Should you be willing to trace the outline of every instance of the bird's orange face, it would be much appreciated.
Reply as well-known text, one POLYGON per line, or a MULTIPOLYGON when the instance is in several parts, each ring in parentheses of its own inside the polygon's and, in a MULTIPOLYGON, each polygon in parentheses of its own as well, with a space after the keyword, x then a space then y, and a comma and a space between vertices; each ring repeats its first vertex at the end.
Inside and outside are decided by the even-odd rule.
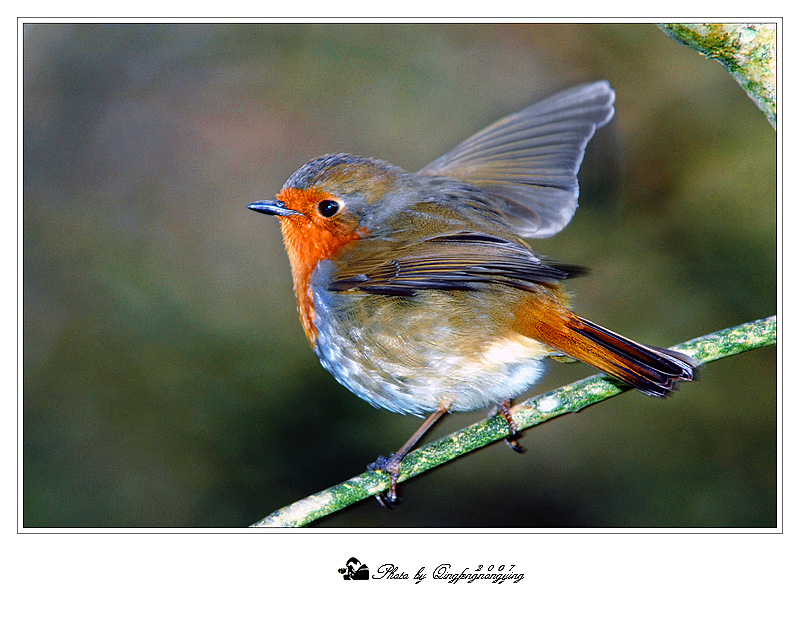
POLYGON ((290 177, 275 200, 259 201, 248 206, 258 212, 278 216, 285 246, 290 260, 301 319, 308 338, 313 346, 316 340, 313 294, 309 289, 311 278, 320 261, 335 259, 345 247, 374 232, 376 215, 382 213, 383 201, 388 192, 396 188, 398 179, 404 174, 400 169, 384 162, 342 154, 322 156, 307 163, 290 177))
POLYGON ((301 318, 306 334, 313 345, 316 335, 313 323, 314 316, 313 299, 308 287, 312 273, 321 260, 331 259, 345 246, 365 236, 369 232, 359 225, 359 217, 348 210, 344 200, 329 192, 317 187, 304 189, 289 187, 283 189, 276 198, 297 214, 279 218, 282 235, 291 264, 295 289, 301 318))

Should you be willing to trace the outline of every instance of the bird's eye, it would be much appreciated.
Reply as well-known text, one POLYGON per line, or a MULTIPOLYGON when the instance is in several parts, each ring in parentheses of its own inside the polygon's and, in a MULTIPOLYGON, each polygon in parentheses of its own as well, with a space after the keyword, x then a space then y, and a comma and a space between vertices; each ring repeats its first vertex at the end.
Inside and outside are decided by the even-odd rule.
POLYGON ((330 200, 322 200, 317 207, 319 212, 322 216, 327 218, 331 217, 337 213, 340 207, 340 206, 336 201, 330 200))

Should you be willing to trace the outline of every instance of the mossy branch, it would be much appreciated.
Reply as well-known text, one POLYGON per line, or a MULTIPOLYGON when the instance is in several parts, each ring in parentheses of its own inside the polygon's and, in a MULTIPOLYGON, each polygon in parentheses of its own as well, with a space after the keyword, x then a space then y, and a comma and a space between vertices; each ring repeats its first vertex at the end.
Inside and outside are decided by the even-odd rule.
POLYGON ((676 40, 703 54, 719 61, 732 75, 766 116, 770 123, 775 127, 777 115, 776 90, 776 37, 777 25, 773 23, 670 23, 658 25, 662 30, 676 40))
MULTIPOLYGON (((389 478, 385 472, 367 472, 342 483, 298 501, 275 512, 256 523, 252 527, 294 527, 306 525, 318 519, 387 489, 389 478)), ((525 401, 512 410, 513 417, 519 429, 526 429, 567 413, 574 413, 629 389, 614 383, 605 375, 596 375, 525 401)), ((505 438, 509 430, 505 421, 498 416, 479 422, 410 453, 402 462, 400 482, 489 444, 505 438)), ((774 316, 726 329, 677 345, 673 349, 690 355, 703 364, 760 347, 776 344, 777 338, 777 322, 774 316)))

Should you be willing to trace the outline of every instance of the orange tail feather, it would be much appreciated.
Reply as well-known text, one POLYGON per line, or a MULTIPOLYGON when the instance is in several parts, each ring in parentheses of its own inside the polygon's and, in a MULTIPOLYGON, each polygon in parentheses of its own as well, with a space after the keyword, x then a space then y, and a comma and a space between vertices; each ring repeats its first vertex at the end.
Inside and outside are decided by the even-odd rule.
POLYGON ((544 343, 576 359, 593 366, 649 395, 664 396, 674 389, 676 383, 695 379, 696 360, 687 355, 672 351, 639 344, 578 316, 552 299, 547 299, 543 305, 536 304, 535 310, 528 306, 526 315, 519 320, 516 327, 524 335, 544 343))

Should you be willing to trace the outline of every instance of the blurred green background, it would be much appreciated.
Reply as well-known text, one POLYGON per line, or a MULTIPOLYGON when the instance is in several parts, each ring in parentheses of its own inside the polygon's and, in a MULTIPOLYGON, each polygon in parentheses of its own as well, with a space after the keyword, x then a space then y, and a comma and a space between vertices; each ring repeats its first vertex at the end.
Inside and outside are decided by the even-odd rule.
MULTIPOLYGON (((649 24, 515 25, 33 24, 24 29, 24 389, 23 398, 24 526, 244 526, 287 504, 359 473, 378 455, 396 450, 416 428, 420 420, 377 411, 342 388, 316 361, 297 318, 289 268, 276 222, 245 209, 250 201, 273 197, 291 172, 318 154, 341 151, 377 157, 415 171, 484 125, 557 91, 582 82, 607 78, 617 90, 616 118, 591 141, 581 174, 581 209, 564 233, 532 244, 541 254, 592 268, 592 276, 570 282, 580 314, 645 343, 666 346, 776 312, 776 132, 721 65, 683 47, 649 24)), ((524 433, 522 457, 500 443, 402 485, 403 505, 388 512, 371 499, 318 523, 317 527, 539 527, 775 526, 777 505, 776 424, 776 351, 773 346, 704 367, 700 380, 664 401, 631 393, 524 433)), ((586 365, 553 363, 537 393, 593 373, 586 365)), ((451 415, 434 435, 449 433, 482 417, 483 413, 451 415)))

